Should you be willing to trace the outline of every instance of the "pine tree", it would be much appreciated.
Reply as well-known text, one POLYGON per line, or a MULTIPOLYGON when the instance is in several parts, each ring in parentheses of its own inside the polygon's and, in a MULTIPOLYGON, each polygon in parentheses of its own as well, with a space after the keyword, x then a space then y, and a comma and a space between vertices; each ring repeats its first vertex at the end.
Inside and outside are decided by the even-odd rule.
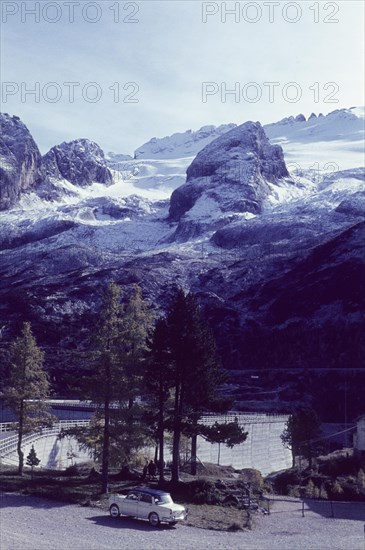
POLYGON ((234 422, 222 423, 215 422, 212 426, 204 426, 202 429, 203 436, 211 443, 218 443, 218 458, 217 463, 220 464, 220 454, 221 444, 224 443, 227 447, 232 448, 236 445, 244 442, 247 438, 248 432, 245 432, 238 424, 237 418, 234 422))
POLYGON ((22 476, 24 461, 24 454, 22 450, 22 441, 25 434, 37 431, 43 427, 51 425, 54 418, 49 412, 49 407, 45 401, 49 397, 50 389, 48 376, 43 367, 44 353, 38 346, 32 332, 30 323, 26 322, 23 326, 21 336, 16 338, 10 346, 10 367, 9 382, 4 392, 4 400, 7 405, 14 413, 17 419, 17 423, 14 427, 18 435, 17 447, 18 461, 18 474, 22 476))
POLYGON ((88 452, 94 462, 98 462, 102 460, 103 438, 103 423, 96 412, 92 417, 86 426, 75 426, 71 428, 62 429, 58 436, 59 441, 65 438, 71 439, 74 438, 77 440, 79 449, 88 452))
POLYGON ((166 318, 168 341, 167 348, 172 371, 172 382, 174 403, 173 422, 173 451, 172 482, 176 483, 179 479, 179 448, 181 434, 185 432, 192 437, 192 472, 196 473, 196 438, 198 434, 198 421, 204 411, 213 410, 218 400, 217 395, 217 389, 223 378, 223 372, 220 367, 213 338, 201 315, 193 294, 186 295, 181 289, 175 289, 174 295, 169 307, 166 318))
POLYGON ((140 392, 142 382, 146 363, 146 354, 148 350, 148 336, 152 330, 154 317, 152 312, 147 303, 143 300, 141 287, 134 285, 132 289, 132 293, 124 308, 121 319, 119 343, 121 358, 123 365, 125 390, 130 394, 129 407, 132 407, 135 398, 140 392))
POLYGON ((231 399, 222 397, 219 393, 219 387, 226 379, 226 374, 221 367, 221 363, 217 351, 215 341, 209 327, 203 318, 194 297, 190 295, 192 302, 193 321, 192 325, 195 337, 193 347, 191 351, 190 367, 187 373, 187 385, 188 389, 185 406, 186 416, 184 428, 185 432, 191 435, 191 474, 196 476, 197 460, 197 438, 201 431, 201 427, 199 421, 202 415, 207 412, 225 412, 231 407, 231 399))
POLYGON ((26 464, 31 467, 31 477, 33 480, 34 471, 34 467, 40 465, 38 464, 42 461, 37 457, 34 447, 34 445, 32 445, 32 446, 26 460, 26 464))
POLYGON ((164 479, 164 432, 167 419, 167 405, 170 395, 170 391, 173 385, 173 375, 172 366, 169 349, 167 325, 165 319, 159 319, 156 324, 152 339, 149 345, 149 351, 147 364, 147 368, 145 372, 145 385, 147 392, 149 404, 149 411, 148 416, 152 418, 152 423, 156 423, 156 438, 158 443, 160 468, 159 469, 159 480, 161 483, 164 479))
POLYGON ((140 288, 135 286, 129 301, 125 304, 121 303, 122 293, 118 285, 112 282, 108 286, 105 293, 95 334, 91 360, 93 373, 89 381, 89 395, 99 407, 95 417, 103 422, 102 481, 102 491, 107 493, 108 483, 108 473, 111 454, 114 449, 122 459, 128 460, 132 447, 136 448, 144 444, 144 435, 137 430, 140 425, 140 412, 135 400, 140 391, 147 336, 151 322, 151 314, 146 304, 143 300, 140 288))
POLYGON ((104 295, 99 321, 95 336, 94 345, 91 358, 94 369, 94 374, 91 380, 91 395, 94 400, 102 409, 102 413, 104 422, 103 435, 102 468, 102 491, 107 493, 110 447, 110 408, 114 400, 118 399, 119 395, 120 379, 118 375, 119 368, 118 357, 118 345, 121 304, 120 306, 121 290, 115 283, 110 283, 104 295))
POLYGON ((284 445, 292 450, 293 468, 295 464, 295 457, 302 453, 308 459, 310 468, 311 468, 315 445, 315 439, 320 435, 320 420, 314 410, 309 408, 300 408, 297 412, 290 416, 286 424, 286 426, 281 436, 284 445))

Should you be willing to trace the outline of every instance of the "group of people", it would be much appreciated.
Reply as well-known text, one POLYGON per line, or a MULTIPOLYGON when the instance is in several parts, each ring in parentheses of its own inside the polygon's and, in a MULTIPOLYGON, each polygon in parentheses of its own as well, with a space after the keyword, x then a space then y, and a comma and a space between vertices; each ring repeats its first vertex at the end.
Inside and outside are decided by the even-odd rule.
POLYGON ((156 475, 157 471, 157 467, 156 463, 152 460, 149 461, 151 462, 146 462, 145 466, 143 468, 142 480, 146 479, 146 478, 148 474, 149 479, 154 479, 156 475))
MULTIPOLYGON (((151 460, 145 464, 143 468, 142 479, 144 481, 147 477, 151 480, 155 479, 156 477, 157 472, 159 468, 158 464, 153 460, 151 460)), ((164 468, 165 464, 163 464, 164 468)))

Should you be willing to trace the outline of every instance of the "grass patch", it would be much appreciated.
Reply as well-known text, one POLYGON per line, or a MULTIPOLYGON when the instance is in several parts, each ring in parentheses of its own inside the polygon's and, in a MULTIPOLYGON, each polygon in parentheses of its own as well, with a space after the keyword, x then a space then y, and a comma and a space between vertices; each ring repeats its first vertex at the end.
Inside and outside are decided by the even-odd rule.
POLYGON ((189 513, 186 524, 193 527, 197 527, 205 529, 225 531, 242 530, 246 524, 248 519, 247 511, 234 508, 229 508, 217 505, 201 505, 189 504, 189 513))

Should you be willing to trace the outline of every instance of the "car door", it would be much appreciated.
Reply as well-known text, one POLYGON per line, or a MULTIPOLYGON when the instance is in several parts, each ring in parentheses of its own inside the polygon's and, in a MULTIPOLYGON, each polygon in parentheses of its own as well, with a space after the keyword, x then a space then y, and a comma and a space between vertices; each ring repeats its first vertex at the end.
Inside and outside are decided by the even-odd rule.
POLYGON ((139 496, 137 492, 131 491, 123 501, 122 504, 121 509, 121 513, 124 515, 130 516, 137 517, 137 511, 139 499, 139 496))
POLYGON ((137 513, 139 518, 148 519, 148 518, 150 514, 153 510, 153 499, 152 495, 145 493, 140 493, 140 496, 138 504, 138 509, 137 513))

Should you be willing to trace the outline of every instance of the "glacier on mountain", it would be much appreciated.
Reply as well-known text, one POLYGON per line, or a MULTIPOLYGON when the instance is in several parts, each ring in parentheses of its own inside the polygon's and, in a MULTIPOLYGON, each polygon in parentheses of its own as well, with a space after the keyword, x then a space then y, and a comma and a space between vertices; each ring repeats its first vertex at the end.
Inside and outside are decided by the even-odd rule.
MULTIPOLYGON (((46 165, 25 126, 17 119, 9 122, 9 115, 1 115, 6 132, 1 152, 3 156, 1 187, 2 207, 0 233, 2 256, 0 292, 0 313, 7 339, 13 338, 19 319, 31 319, 42 345, 66 349, 83 341, 85 327, 90 327, 104 285, 113 278, 125 288, 139 282, 148 298, 163 309, 166 291, 173 283, 194 291, 213 328, 226 366, 232 369, 314 364, 329 360, 334 365, 359 363, 345 339, 364 332, 362 284, 364 269, 364 176, 362 143, 364 123, 363 110, 353 108, 336 111, 326 116, 295 117, 262 127, 257 123, 224 126, 219 135, 213 127, 157 140, 133 157, 109 153, 106 158, 100 149, 76 140, 83 156, 73 152, 73 146, 59 145, 67 170, 58 170, 49 156, 46 165), (332 343, 333 348, 313 344, 317 337, 332 343), (86 173, 78 169, 80 157, 85 160, 86 173), (292 342, 294 351, 287 350, 287 342, 292 342), (37 170, 28 175, 27 166, 37 170), (47 334, 49 323, 55 330, 47 334)), ((50 369, 61 387, 64 382, 69 363, 66 351, 50 369)))

